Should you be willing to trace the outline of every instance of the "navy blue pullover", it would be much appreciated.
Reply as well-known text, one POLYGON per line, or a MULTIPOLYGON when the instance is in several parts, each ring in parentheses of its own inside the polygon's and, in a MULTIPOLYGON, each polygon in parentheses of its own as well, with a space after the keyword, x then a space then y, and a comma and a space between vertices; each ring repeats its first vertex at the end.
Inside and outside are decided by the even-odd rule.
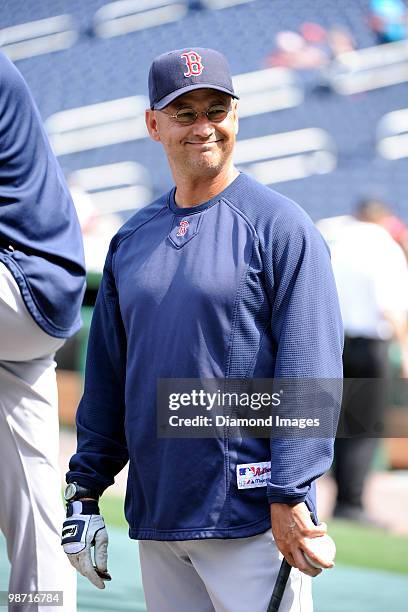
POLYGON ((187 209, 176 206, 173 190, 134 215, 111 241, 91 326, 84 394, 77 413, 78 448, 70 463, 67 479, 102 491, 112 483, 116 474, 130 460, 125 510, 132 538, 165 540, 247 537, 270 528, 269 502, 305 502, 315 514, 314 480, 331 466, 334 440, 326 438, 231 439, 164 439, 156 437, 156 381, 160 378, 342 378, 342 325, 327 246, 307 215, 296 204, 241 173, 223 192, 208 202, 187 209), (242 464, 271 461, 271 478, 267 486, 243 490, 237 488, 236 466, 242 464))
POLYGON ((0 261, 8 267, 16 280, 25 303, 32 317, 43 330, 52 336, 64 338, 73 334, 81 326, 80 309, 85 288, 85 267, 81 232, 75 209, 67 188, 61 169, 51 149, 37 109, 26 84, 18 71, 5 55, 0 52, 0 261))

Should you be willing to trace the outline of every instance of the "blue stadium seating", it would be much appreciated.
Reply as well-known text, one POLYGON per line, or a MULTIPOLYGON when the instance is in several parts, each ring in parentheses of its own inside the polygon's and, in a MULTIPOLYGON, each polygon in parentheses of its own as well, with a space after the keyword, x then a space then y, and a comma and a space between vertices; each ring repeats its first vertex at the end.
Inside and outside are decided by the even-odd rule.
MULTIPOLYGON (((296 30, 304 21, 315 21, 325 27, 341 26, 348 29, 360 48, 375 45, 375 39, 367 24, 368 0, 257 0, 221 10, 190 10, 186 17, 176 22, 103 40, 93 33, 92 24, 95 13, 108 0, 44 0, 40 3, 23 0, 2 0, 1 28, 65 13, 71 14, 79 26, 81 34, 76 44, 68 49, 17 61, 17 65, 29 83, 44 120, 59 111, 137 94, 146 95, 147 69, 154 55, 178 46, 212 46, 224 52, 228 57, 234 74, 265 68, 265 58, 273 50, 275 33, 283 29, 296 30)), ((347 97, 338 95, 318 86, 319 80, 316 74, 304 75, 305 102, 299 107, 246 118, 241 121, 240 137, 245 138, 309 127, 321 127, 331 134, 338 147, 338 166, 334 172, 275 185, 276 189, 299 201, 314 219, 350 211, 356 198, 366 193, 380 190, 387 194, 401 216, 408 222, 408 207, 405 203, 408 168, 408 160, 390 161, 380 159, 375 149, 376 126, 380 118, 387 112, 408 106, 408 83, 347 97)), ((150 169, 155 195, 171 186, 171 178, 160 146, 146 139, 63 156, 59 159, 65 172, 118 161, 135 160, 150 169)))

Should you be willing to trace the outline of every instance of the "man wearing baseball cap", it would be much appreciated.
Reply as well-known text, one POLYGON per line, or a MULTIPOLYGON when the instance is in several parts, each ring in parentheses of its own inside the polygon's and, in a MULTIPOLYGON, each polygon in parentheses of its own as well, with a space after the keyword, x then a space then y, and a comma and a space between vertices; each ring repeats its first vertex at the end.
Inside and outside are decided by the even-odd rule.
POLYGON ((302 550, 325 567, 332 566, 309 549, 304 538, 324 535, 326 526, 317 524, 314 480, 331 466, 334 440, 320 437, 266 438, 220 436, 164 438, 156 434, 156 386, 160 379, 341 378, 342 331, 336 292, 326 245, 306 214, 291 201, 236 170, 232 160, 238 125, 238 104, 226 58, 215 50, 195 47, 168 52, 154 59, 149 74, 150 109, 145 112, 149 137, 163 145, 176 187, 136 213, 111 241, 90 332, 84 394, 77 413, 78 447, 67 474, 67 517, 63 531, 63 546, 73 565, 101 589, 107 573, 107 535, 97 500, 129 460, 129 477, 125 508, 130 537, 139 540, 143 583, 149 612, 191 611, 266 612, 283 554, 293 568, 280 610, 312 610, 310 577, 320 573, 306 562, 302 550), (249 481, 243 477, 248 466, 267 477, 249 481), (95 567, 91 557, 91 546, 95 545, 95 567))

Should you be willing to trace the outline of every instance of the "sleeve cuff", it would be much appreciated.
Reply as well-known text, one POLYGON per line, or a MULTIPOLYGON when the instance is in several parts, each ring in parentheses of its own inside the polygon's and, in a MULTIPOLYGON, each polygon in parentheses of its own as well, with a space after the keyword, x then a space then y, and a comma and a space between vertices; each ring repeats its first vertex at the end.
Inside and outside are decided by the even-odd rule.
POLYGON ((296 505, 294 504, 305 502, 307 495, 295 496, 280 494, 276 492, 267 494, 268 500, 270 504, 275 503, 283 503, 291 505, 296 505))
POLYGON ((71 474, 66 476, 66 483, 68 484, 72 482, 76 482, 80 486, 90 489, 96 492, 100 497, 106 489, 106 487, 99 485, 92 479, 80 476, 79 477, 71 474))

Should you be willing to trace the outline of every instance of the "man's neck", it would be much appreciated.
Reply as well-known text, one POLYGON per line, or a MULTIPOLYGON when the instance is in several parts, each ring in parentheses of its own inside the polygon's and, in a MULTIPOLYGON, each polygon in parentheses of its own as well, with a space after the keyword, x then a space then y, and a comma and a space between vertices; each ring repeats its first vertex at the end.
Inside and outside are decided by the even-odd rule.
POLYGON ((238 176, 239 172, 235 167, 231 165, 214 177, 199 177, 195 180, 187 177, 177 177, 176 186, 175 201, 180 208, 185 208, 198 205, 211 199, 220 193, 238 176))

